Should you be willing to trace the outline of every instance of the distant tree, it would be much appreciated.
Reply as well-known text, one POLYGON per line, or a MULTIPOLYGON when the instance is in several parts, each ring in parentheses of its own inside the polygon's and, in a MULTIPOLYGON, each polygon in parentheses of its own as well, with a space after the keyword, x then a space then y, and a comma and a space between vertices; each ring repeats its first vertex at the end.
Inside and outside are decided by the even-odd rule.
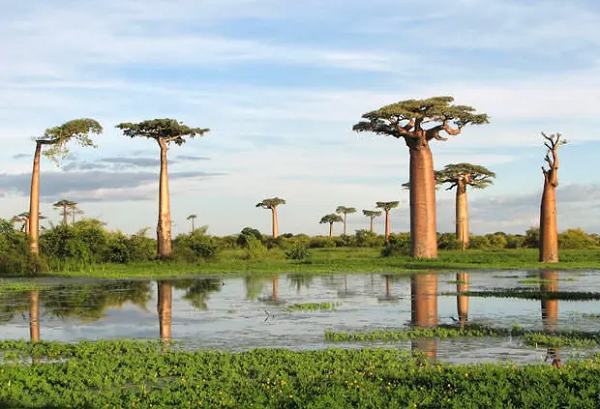
POLYGON ((329 214, 322 217, 319 223, 324 224, 328 223, 329 225, 329 237, 333 239, 333 223, 337 222, 341 222, 343 221, 342 217, 336 214, 332 213, 333 214, 329 214))
POLYGON ((352 207, 338 206, 336 209, 336 213, 341 214, 343 214, 343 234, 347 236, 347 214, 351 214, 356 212, 356 209, 352 207))
POLYGON ((75 204, 69 208, 69 211, 71 215, 71 223, 74 224, 75 224, 76 219, 76 215, 83 215, 85 212, 78 207, 77 204, 75 204))
MULTIPOLYGON (((388 241, 391 232, 390 223, 390 210, 399 206, 399 201, 392 201, 390 202, 376 202, 376 208, 380 208, 384 210, 385 214, 385 240, 388 241)), ((437 236, 436 238, 436 247, 437 245, 437 236)))
POLYGON ((170 257, 172 251, 171 228, 170 203, 168 181, 167 158, 167 153, 172 142, 181 147, 186 141, 186 138, 192 138, 196 136, 202 136, 210 130, 206 128, 192 128, 175 119, 166 118, 164 119, 158 119, 148 120, 138 123, 120 123, 116 127, 122 130, 125 135, 132 138, 137 137, 143 137, 155 140, 159 146, 160 150, 160 170, 159 193, 159 212, 157 230, 157 252, 158 258, 170 257))
POLYGON ((374 218, 377 217, 381 216, 382 212, 383 211, 368 210, 364 210, 362 211, 364 215, 370 218, 370 232, 373 233, 374 229, 374 218))
MULTIPOLYGON (((16 222, 23 223, 21 230, 25 232, 28 236, 30 232, 30 219, 29 212, 23 212, 18 215, 13 217, 10 221, 16 222)), ((38 220, 42 220, 47 218, 46 217, 40 214, 39 213, 38 220)))
POLYGON ((256 206, 265 209, 270 209, 272 212, 272 237, 276 239, 279 235, 278 230, 278 225, 277 206, 286 204, 286 200, 276 197, 264 199, 260 202, 256 204, 256 206))
POLYGON ((192 214, 187 217, 187 220, 191 220, 191 232, 193 233, 195 229, 194 222, 195 218, 197 218, 197 215, 193 214, 192 214))
POLYGON ((398 102, 367 113, 362 116, 364 120, 354 125, 353 130, 359 132, 372 132, 397 138, 403 138, 410 151, 410 180, 411 248, 410 253, 412 257, 427 258, 437 258, 437 250, 435 186, 433 159, 429 144, 431 140, 447 140, 440 134, 443 132, 449 135, 458 135, 466 124, 483 124, 488 122, 488 116, 484 114, 476 114, 473 107, 450 104, 455 100, 447 95, 421 100, 407 100, 398 102), (430 127, 424 129, 425 124, 430 127))
POLYGON ((47 129, 43 136, 34 139, 36 146, 33 165, 30 199, 30 208, 29 213, 31 217, 29 222, 30 248, 32 254, 39 255, 39 194, 40 172, 40 160, 43 146, 50 146, 43 154, 53 160, 58 164, 59 160, 69 155, 69 151, 66 144, 70 141, 74 140, 84 147, 96 147, 91 137, 94 134, 101 134, 103 130, 101 125, 97 121, 87 118, 72 120, 56 127, 47 129))
POLYGON ((446 190, 450 190, 456 187, 456 237, 460 244, 462 250, 466 249, 469 244, 469 223, 467 193, 467 186, 478 189, 482 189, 492 184, 495 177, 495 173, 482 166, 464 163, 446 165, 443 170, 435 171, 436 184, 450 184, 446 190))
POLYGON ((541 201, 540 218, 540 236, 539 259, 540 262, 554 263, 559 262, 558 245, 557 219, 556 214, 556 189, 558 185, 558 169, 559 161, 557 152, 559 147, 566 144, 566 140, 562 139, 560 134, 553 134, 548 136, 542 132, 542 135, 545 140, 544 144, 547 149, 547 153, 544 159, 548 165, 548 170, 542 166, 544 178, 544 188, 541 201))
POLYGON ((53 204, 53 207, 58 209, 62 212, 63 220, 63 225, 67 227, 68 221, 68 215, 71 209, 76 207, 77 203, 69 200, 63 199, 58 202, 53 204))

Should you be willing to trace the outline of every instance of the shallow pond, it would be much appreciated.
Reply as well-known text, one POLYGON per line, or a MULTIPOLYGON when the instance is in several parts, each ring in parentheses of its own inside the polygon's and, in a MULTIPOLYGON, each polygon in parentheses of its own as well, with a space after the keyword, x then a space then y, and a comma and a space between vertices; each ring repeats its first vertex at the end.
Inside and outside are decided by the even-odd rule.
MULTIPOLYGON (((315 349, 327 347, 362 347, 364 343, 327 343, 324 338, 325 330, 352 332, 387 328, 430 327, 443 324, 460 326, 471 322, 505 329, 517 325, 527 329, 550 332, 560 330, 600 331, 600 301, 541 300, 512 298, 466 296, 464 292, 493 291, 520 289, 557 294, 569 294, 600 291, 600 271, 479 271, 466 273, 447 272, 406 275, 361 274, 307 275, 294 274, 202 277, 168 281, 52 279, 35 282, 41 289, 26 291, 0 291, 0 339, 34 339, 68 341, 119 338, 155 339, 160 338, 184 341, 185 347, 236 350, 259 348, 315 349), (295 303, 307 308, 306 303, 330 303, 325 310, 290 309, 295 303)), ((547 349, 524 346, 520 338, 498 337, 403 341, 393 344, 368 344, 423 350, 428 356, 448 362, 473 362, 507 360, 515 362, 534 362, 546 359, 547 349)), ((588 354, 595 350, 563 349, 557 352, 564 361, 577 354, 588 354)), ((19 280, 3 280, 4 284, 18 284, 19 280)))

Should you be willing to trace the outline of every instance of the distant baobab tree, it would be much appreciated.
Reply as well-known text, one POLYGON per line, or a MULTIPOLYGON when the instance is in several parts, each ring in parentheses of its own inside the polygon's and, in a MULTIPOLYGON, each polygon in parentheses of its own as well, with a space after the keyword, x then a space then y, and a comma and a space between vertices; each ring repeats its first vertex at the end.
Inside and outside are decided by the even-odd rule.
POLYGON ((32 175, 30 198, 30 207, 29 214, 31 215, 29 223, 30 249, 31 253, 35 255, 39 254, 39 196, 40 174, 40 160, 43 146, 50 146, 43 154, 59 164, 59 160, 69 155, 69 151, 66 144, 70 141, 74 140, 84 147, 96 147, 91 137, 93 134, 97 135, 102 133, 102 127, 97 121, 87 118, 72 120, 56 127, 47 129, 43 136, 34 139, 36 146, 34 157, 32 175))
POLYGON ((58 209, 62 212, 63 220, 63 225, 67 227, 68 221, 68 215, 71 209, 76 207, 77 203, 69 200, 63 199, 58 202, 53 204, 53 207, 58 209))
POLYGON ((192 138, 198 136, 202 136, 210 130, 206 128, 192 128, 175 119, 166 118, 164 119, 156 119, 143 121, 139 123, 120 123, 116 127, 122 130, 125 135, 132 138, 137 137, 143 137, 155 140, 159 146, 160 150, 159 207, 159 212, 157 228, 157 252, 158 258, 165 258, 170 256, 172 252, 171 231, 170 201, 168 181, 167 156, 171 143, 181 146, 186 142, 186 138, 192 138))
POLYGON ((75 205, 70 207, 71 219, 72 226, 74 224, 75 224, 76 219, 76 215, 83 215, 85 212, 77 207, 77 205, 75 205))
POLYGON ((566 140, 562 139, 560 134, 545 135, 543 132, 542 135, 545 140, 544 144, 547 149, 547 153, 544 159, 548 163, 548 168, 542 167, 544 178, 544 187, 541 201, 540 216, 540 229, 539 260, 541 262, 554 263, 559 262, 556 205, 556 189, 558 185, 558 170, 559 160, 557 152, 559 147, 567 143, 566 140))
POLYGON ((382 212, 383 211, 367 210, 363 210, 363 215, 364 215, 370 218, 370 232, 373 233, 374 231, 374 218, 377 217, 381 216, 382 212))
POLYGON ((342 217, 334 213, 330 214, 329 214, 322 217, 319 223, 324 224, 328 223, 329 225, 329 237, 333 239, 333 223, 337 222, 341 222, 343 221, 342 217))
POLYGON ((286 204, 286 202, 283 198, 275 197, 271 198, 264 199, 260 202, 256 204, 256 208, 257 207, 265 209, 268 209, 272 211, 272 237, 276 239, 279 235, 278 230, 278 223, 277 206, 286 204))
POLYGON ((193 214, 192 214, 187 217, 188 218, 186 219, 191 221, 191 232, 193 233, 195 230, 194 221, 196 217, 197 219, 197 215, 193 214))
POLYGON ((450 190, 456 187, 456 237, 463 251, 469 246, 469 223, 467 193, 467 186, 477 189, 482 189, 492 184, 495 177, 495 173, 482 166, 464 163, 446 165, 443 170, 435 171, 436 184, 447 184, 451 185, 445 190, 450 190))
POLYGON ((347 236, 347 214, 351 214, 356 212, 356 209, 352 207, 338 206, 335 212, 339 214, 343 214, 343 234, 347 236))
MULTIPOLYGON (((23 212, 18 215, 13 217, 10 221, 23 223, 23 225, 20 230, 24 231, 27 235, 29 235, 30 229, 30 219, 29 212, 23 212)), ((47 218, 46 217, 40 214, 38 217, 38 220, 42 220, 47 218)))
POLYGON ((411 246, 410 253, 412 257, 425 258, 437 258, 437 239, 436 218, 435 185, 433 159, 429 144, 432 139, 443 141, 447 139, 440 134, 443 132, 449 135, 458 135, 466 124, 483 124, 488 122, 488 116, 484 114, 475 114, 475 109, 468 106, 450 104, 455 100, 449 96, 441 96, 420 100, 407 100, 394 103, 366 113, 362 116, 364 120, 354 125, 353 130, 359 132, 372 132, 397 138, 403 138, 410 151, 410 192, 411 246), (424 128, 426 123, 429 128, 424 128))
POLYGON ((385 213, 385 240, 388 241, 390 233, 391 233, 390 222, 390 210, 399 206, 399 201, 391 201, 389 202, 376 202, 376 207, 379 208, 383 209, 385 213))

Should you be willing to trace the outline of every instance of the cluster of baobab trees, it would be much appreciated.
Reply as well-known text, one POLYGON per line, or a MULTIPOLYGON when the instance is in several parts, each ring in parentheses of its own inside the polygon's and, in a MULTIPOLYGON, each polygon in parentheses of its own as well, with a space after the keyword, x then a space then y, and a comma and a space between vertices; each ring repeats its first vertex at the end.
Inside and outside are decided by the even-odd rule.
MULTIPOLYGON (((409 150, 410 164, 409 182, 405 186, 410 190, 410 253, 413 258, 437 258, 437 239, 435 193, 437 184, 449 184, 449 189, 456 188, 456 235, 463 248, 467 248, 469 235, 466 187, 482 188, 490 185, 495 174, 484 167, 466 163, 447 165, 442 171, 434 171, 432 152, 429 145, 432 140, 446 141, 445 135, 454 136, 460 134, 464 126, 488 123, 488 114, 476 113, 474 108, 462 105, 453 105, 453 97, 444 96, 418 100, 407 100, 394 103, 364 114, 361 121, 353 126, 353 130, 359 132, 371 132, 404 140, 409 150)), ((121 123, 115 126, 126 136, 153 139, 160 148, 159 206, 157 230, 157 254, 159 258, 169 257, 171 253, 171 223, 167 163, 167 153, 171 144, 182 145, 187 139, 206 134, 210 129, 189 127, 173 118, 147 120, 137 123, 121 123)), ((33 164, 29 211, 27 217, 31 254, 38 255, 39 225, 39 205, 40 159, 42 153, 56 162, 69 154, 67 142, 74 141, 85 147, 96 147, 91 136, 102 134, 103 128, 95 119, 81 118, 47 130, 42 136, 35 139, 36 146, 33 164)), ((544 180, 544 190, 541 206, 540 229, 540 262, 558 262, 558 249, 555 190, 558 184, 558 147, 565 143, 559 134, 547 136, 543 134, 548 152, 545 158, 549 168, 543 168, 544 180)), ((378 210, 363 210, 363 214, 370 219, 372 232, 374 218, 385 212, 385 238, 390 236, 390 211, 399 205, 398 201, 376 203, 378 210)), ((346 215, 356 212, 356 208, 339 206, 335 212, 324 216, 319 222, 330 224, 330 237, 333 233, 333 223, 343 221, 346 235, 346 215)), ((285 204, 285 199, 274 197, 262 201, 255 206, 272 211, 273 238, 278 236, 277 206, 285 204)), ((56 207, 62 207, 65 225, 69 203, 58 203, 56 207)), ((197 215, 191 215, 187 218, 193 222, 197 215)))

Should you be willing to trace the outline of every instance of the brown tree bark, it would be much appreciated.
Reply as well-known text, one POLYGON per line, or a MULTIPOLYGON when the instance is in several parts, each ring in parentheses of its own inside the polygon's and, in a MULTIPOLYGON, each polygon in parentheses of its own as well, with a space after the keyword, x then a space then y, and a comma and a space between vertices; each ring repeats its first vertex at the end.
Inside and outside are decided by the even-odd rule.
POLYGON ((547 141, 545 144, 549 151, 544 160, 550 165, 548 169, 542 168, 544 176, 544 187, 540 209, 540 227, 539 262, 554 263, 559 262, 558 245, 557 219, 556 212, 556 189, 558 185, 558 166, 559 162, 557 152, 558 147, 565 142, 560 140, 560 135, 554 137, 543 135, 547 141))
POLYGON ((27 218, 25 220, 25 231, 26 235, 29 235, 30 233, 30 220, 31 219, 27 218))
POLYGON ((374 220, 375 216, 370 216, 370 232, 373 233, 374 231, 374 220))
POLYGON ((389 239, 390 232, 391 230, 390 225, 391 227, 390 218, 390 211, 389 209, 385 209, 385 241, 387 242, 389 239))
POLYGON ((456 189, 456 236, 461 246, 461 250, 468 248, 469 242, 469 224, 468 213, 467 190, 467 180, 459 179, 456 189))
POLYGON ((463 329, 468 319, 469 299, 468 295, 462 295, 463 293, 468 292, 469 288, 468 280, 469 278, 469 274, 465 272, 460 272, 462 273, 457 273, 457 309, 460 327, 463 329))
MULTIPOLYGON (((413 274, 411 277, 411 323, 416 328, 430 328, 438 325, 437 286, 438 278, 436 273, 427 273, 425 274, 413 274)), ((412 346, 413 350, 420 350, 432 363, 435 359, 437 354, 437 340, 433 339, 422 339, 412 341, 412 346)))
POLYGON ((411 228, 411 245, 410 256, 418 258, 437 258, 436 204, 435 199, 435 180, 432 154, 428 142, 419 138, 418 140, 406 139, 410 152, 410 196, 411 228))
POLYGON ((347 214, 345 213, 343 213, 343 235, 347 235, 347 214))
POLYGON ((31 254, 38 255, 39 253, 39 249, 38 245, 39 237, 39 194, 40 172, 40 162, 42 146, 41 142, 37 142, 34 157, 32 173, 32 177, 30 195, 29 227, 30 247, 31 254))
POLYGON ((329 233, 329 238, 333 238, 333 222, 328 223, 330 224, 329 233))
POLYGON ((30 307, 29 311, 30 325, 30 339, 32 342, 36 342, 40 341, 40 333, 39 310, 39 290, 30 290, 30 307))
POLYGON ((158 142, 161 151, 159 193, 159 213, 157 229, 157 252, 159 258, 165 258, 170 256, 172 252, 171 235, 170 199, 169 194, 167 160, 168 147, 166 143, 158 138, 158 142))
POLYGON ((163 281, 159 281, 157 284, 158 288, 157 307, 159 323, 159 327, 160 337, 162 341, 170 341, 172 332, 172 285, 163 281))
POLYGON ((271 206, 272 214, 272 237, 276 239, 279 235, 278 230, 278 218, 276 206, 271 206))

